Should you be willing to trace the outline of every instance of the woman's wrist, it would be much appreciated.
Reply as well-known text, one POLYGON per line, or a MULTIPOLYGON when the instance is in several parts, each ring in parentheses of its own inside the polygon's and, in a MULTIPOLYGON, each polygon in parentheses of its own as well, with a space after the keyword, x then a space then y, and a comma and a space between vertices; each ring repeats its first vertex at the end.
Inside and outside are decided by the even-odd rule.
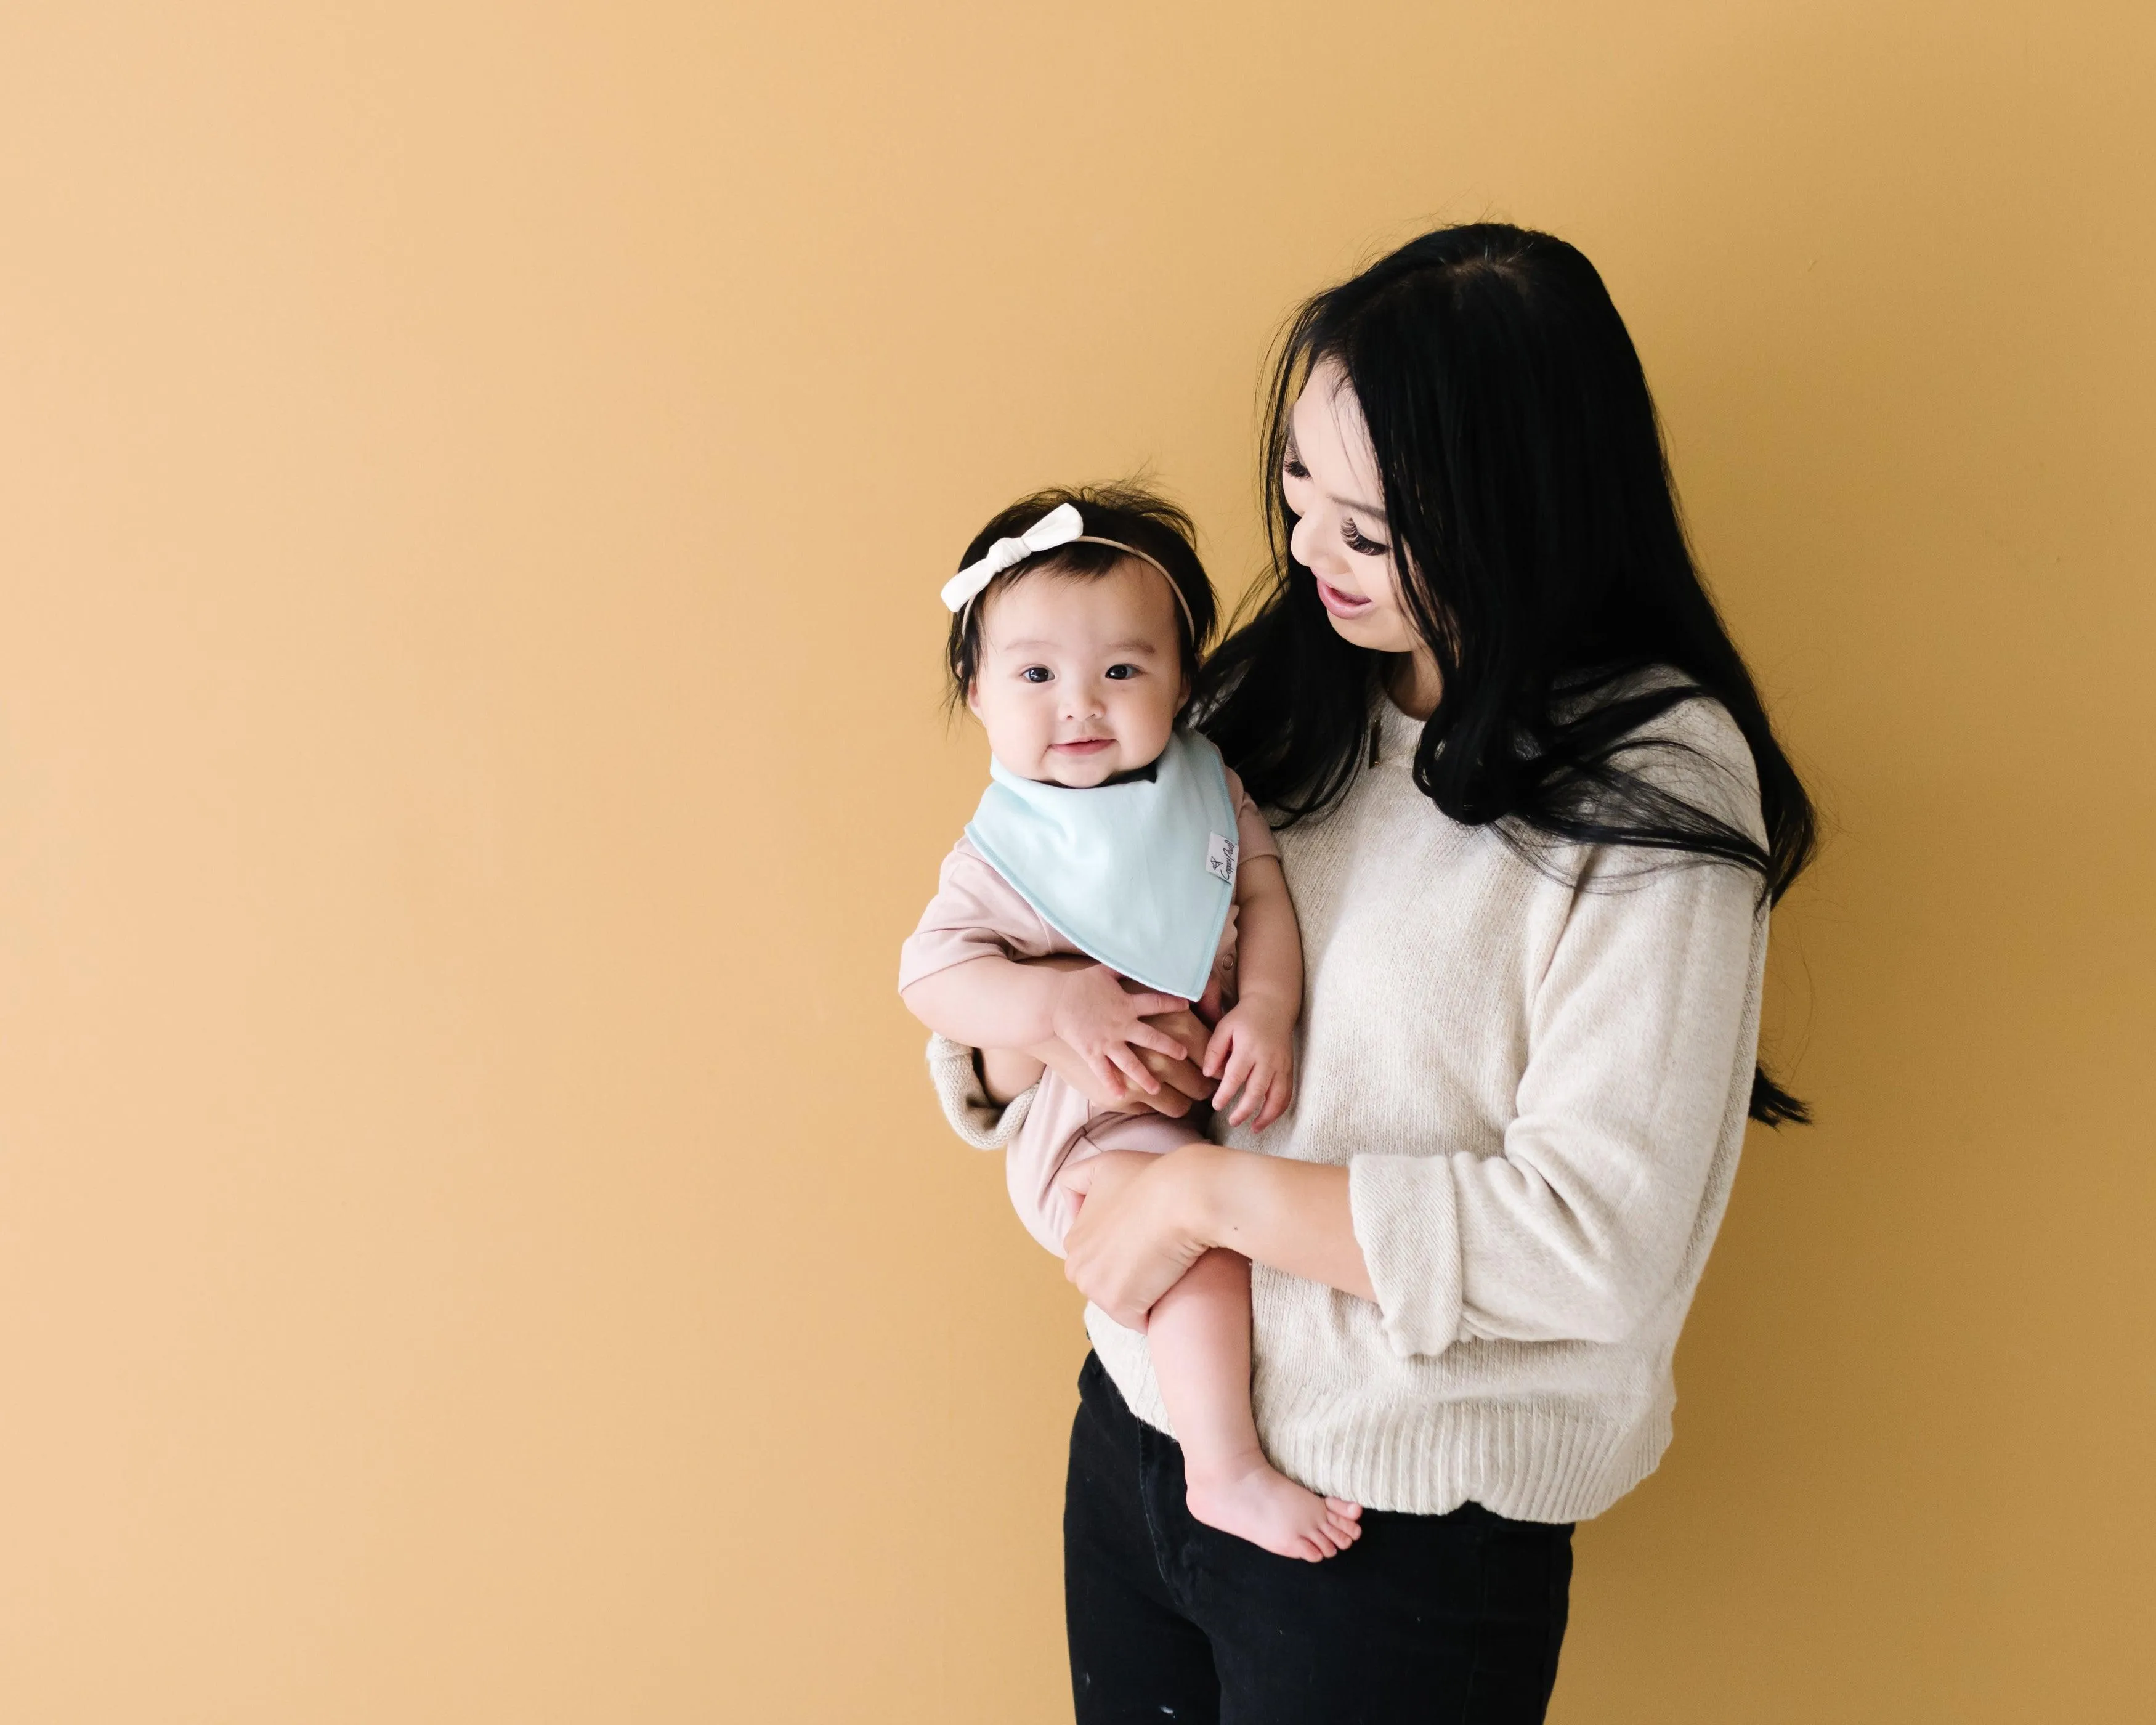
POLYGON ((1243 1153, 1207 1142, 1199 1142, 1178 1148, 1168 1158, 1176 1173, 1173 1214, 1174 1223, 1187 1241, 1201 1251, 1219 1245, 1223 1228, 1223 1189, 1235 1160, 1243 1153))
POLYGON ((1174 1233, 1194 1253, 1218 1247, 1233 1250, 1260 1264, 1373 1301, 1377 1297, 1353 1226, 1347 1167, 1305 1163, 1205 1142, 1179 1147, 1168 1159, 1179 1164, 1170 1215, 1174 1233))

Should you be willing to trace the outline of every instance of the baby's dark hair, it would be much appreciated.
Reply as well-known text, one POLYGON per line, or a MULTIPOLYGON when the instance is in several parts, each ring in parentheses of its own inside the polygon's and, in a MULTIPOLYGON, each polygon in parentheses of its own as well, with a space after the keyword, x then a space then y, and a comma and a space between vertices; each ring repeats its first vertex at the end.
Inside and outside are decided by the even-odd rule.
MULTIPOLYGON (((956 567, 963 568, 984 557, 997 540, 1021 535, 1046 514, 1067 503, 1079 509, 1087 536, 1117 542, 1152 557, 1165 569, 1184 603, 1175 608, 1183 671, 1194 680, 1202 655, 1216 625, 1217 610, 1211 584, 1195 549, 1194 523, 1182 508, 1131 483, 1046 490, 1015 501, 995 515, 970 541, 956 567)), ((1082 578, 1105 576, 1127 555, 1113 545, 1073 542, 1036 555, 997 576, 972 603, 952 617, 946 649, 952 706, 961 706, 979 665, 981 619, 990 597, 1030 575, 1043 572, 1082 578)))

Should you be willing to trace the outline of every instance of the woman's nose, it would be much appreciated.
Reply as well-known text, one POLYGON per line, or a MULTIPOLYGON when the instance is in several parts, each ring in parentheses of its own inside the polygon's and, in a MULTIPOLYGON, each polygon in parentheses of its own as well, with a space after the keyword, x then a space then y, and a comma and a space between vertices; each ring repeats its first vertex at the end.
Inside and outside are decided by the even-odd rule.
POLYGON ((1305 515, 1296 519, 1290 534, 1290 548, 1294 559, 1306 567, 1317 571, 1320 570, 1320 559, 1325 556, 1327 542, 1317 531, 1314 515, 1305 515))

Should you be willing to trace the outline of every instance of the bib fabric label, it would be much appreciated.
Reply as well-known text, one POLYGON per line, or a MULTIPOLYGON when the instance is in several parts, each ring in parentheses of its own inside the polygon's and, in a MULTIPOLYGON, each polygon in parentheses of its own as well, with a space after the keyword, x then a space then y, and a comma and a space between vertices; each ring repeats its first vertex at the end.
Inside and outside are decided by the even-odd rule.
POLYGON ((1210 833, 1206 865, 1208 872, 1224 883, 1232 886, 1235 879, 1238 849, 1237 841, 1217 833, 1210 833))

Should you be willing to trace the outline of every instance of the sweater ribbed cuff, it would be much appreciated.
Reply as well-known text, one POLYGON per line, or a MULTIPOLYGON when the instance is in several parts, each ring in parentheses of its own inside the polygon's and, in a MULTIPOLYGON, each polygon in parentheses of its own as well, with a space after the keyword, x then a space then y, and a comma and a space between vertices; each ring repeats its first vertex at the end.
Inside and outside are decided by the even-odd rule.
POLYGON ((976 1064, 974 1050, 937 1034, 932 1034, 927 1047, 927 1060, 932 1084, 944 1115, 960 1139, 973 1147, 986 1150, 1003 1150, 1016 1137, 1033 1103, 1038 1086, 1027 1090, 1005 1105, 998 1105, 987 1096, 976 1064))

